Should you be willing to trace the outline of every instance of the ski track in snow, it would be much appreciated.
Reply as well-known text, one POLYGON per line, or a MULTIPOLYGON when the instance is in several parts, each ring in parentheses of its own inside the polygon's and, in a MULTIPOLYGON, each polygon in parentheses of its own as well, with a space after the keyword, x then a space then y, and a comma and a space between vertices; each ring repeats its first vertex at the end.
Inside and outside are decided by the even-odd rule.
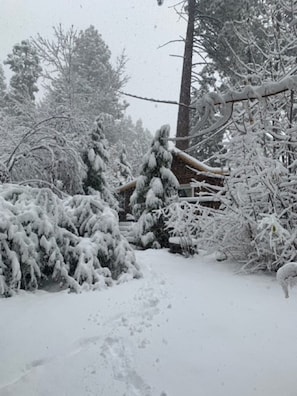
MULTIPOLYGON (((17 385, 21 387, 27 383, 32 375, 38 375, 39 369, 63 363, 90 349, 96 357, 91 364, 83 369, 85 373, 96 374, 103 368, 111 375, 113 380, 121 382, 126 390, 121 396, 152 396, 157 395, 135 369, 134 356, 136 349, 145 349, 150 342, 147 332, 151 329, 154 316, 159 315, 162 310, 172 306, 167 303, 166 293, 163 289, 165 280, 151 282, 152 277, 161 277, 153 272, 150 268, 146 268, 147 272, 144 280, 140 281, 138 289, 134 296, 129 315, 118 314, 110 318, 102 324, 100 311, 89 315, 88 321, 100 326, 101 330, 105 331, 104 335, 80 338, 56 355, 38 358, 27 364, 19 375, 5 384, 0 384, 0 396, 15 396, 14 390, 17 385)), ((88 375, 84 378, 86 383, 85 394, 97 396, 102 394, 99 390, 93 391, 88 385, 88 375)), ((162 396, 167 396, 164 392, 158 392, 162 396)))

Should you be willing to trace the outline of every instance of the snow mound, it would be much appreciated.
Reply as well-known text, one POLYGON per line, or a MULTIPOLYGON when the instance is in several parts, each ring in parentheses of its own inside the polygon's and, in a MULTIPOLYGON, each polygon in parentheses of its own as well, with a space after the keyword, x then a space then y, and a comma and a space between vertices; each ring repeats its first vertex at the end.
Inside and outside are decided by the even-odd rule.
POLYGON ((288 288, 291 287, 295 286, 297 283, 297 262, 291 262, 282 266, 277 272, 277 280, 283 289, 285 294, 285 297, 288 298, 289 296, 288 288))

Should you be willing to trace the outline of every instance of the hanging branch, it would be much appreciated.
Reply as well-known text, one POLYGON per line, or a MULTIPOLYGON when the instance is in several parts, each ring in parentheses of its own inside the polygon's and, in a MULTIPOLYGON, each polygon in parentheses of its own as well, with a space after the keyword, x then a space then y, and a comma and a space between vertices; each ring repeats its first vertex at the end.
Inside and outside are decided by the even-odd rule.
POLYGON ((174 101, 166 100, 162 100, 151 98, 144 97, 127 93, 126 93, 122 91, 117 91, 121 94, 130 97, 142 100, 147 101, 158 103, 170 104, 179 106, 183 106, 189 108, 193 110, 195 110, 195 107, 189 106, 185 104, 174 101))
MULTIPOLYGON (((230 102, 225 106, 225 110, 223 113, 222 117, 221 117, 212 125, 207 128, 203 129, 201 129, 202 127, 205 123, 210 113, 209 109, 207 108, 201 119, 196 126, 192 129, 193 133, 189 136, 177 137, 168 139, 168 140, 173 141, 178 141, 189 140, 209 133, 217 130, 225 126, 231 118, 232 117, 233 109, 233 104, 234 103, 230 102), (197 132, 196 134, 195 131, 197 132)), ((190 150, 193 148, 192 147, 186 150, 190 150)))
MULTIPOLYGON (((241 91, 230 91, 224 95, 215 94, 215 99, 212 99, 211 105, 215 106, 239 102, 247 100, 261 100, 261 99, 280 94, 293 89, 296 88, 297 82, 297 77, 290 76, 285 78, 278 82, 266 83, 260 86, 247 86, 241 91)), ((176 101, 155 99, 156 98, 149 98, 136 95, 128 93, 121 91, 117 91, 121 94, 130 97, 142 100, 147 101, 158 103, 169 104, 186 107, 196 111, 196 107, 187 105, 176 101)), ((210 107, 205 103, 212 97, 212 93, 206 95, 202 98, 201 102, 205 108, 210 107), (205 98, 205 101, 202 99, 205 98)))

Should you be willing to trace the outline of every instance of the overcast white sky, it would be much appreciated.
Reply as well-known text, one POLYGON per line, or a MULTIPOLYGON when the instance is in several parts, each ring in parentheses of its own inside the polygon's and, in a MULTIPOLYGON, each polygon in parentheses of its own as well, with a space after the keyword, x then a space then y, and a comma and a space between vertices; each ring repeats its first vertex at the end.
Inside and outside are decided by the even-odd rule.
MULTIPOLYGON (((78 29, 85 29, 91 24, 95 26, 112 52, 114 59, 125 49, 128 57, 127 70, 130 80, 124 90, 138 95, 178 101, 182 63, 181 58, 171 57, 170 54, 183 55, 183 47, 181 43, 171 44, 162 48, 158 49, 160 45, 184 35, 186 27, 185 22, 180 20, 171 6, 177 3, 177 0, 166 0, 163 6, 159 7, 156 0, 0 0, 0 58, 1 64, 11 50, 14 44, 28 38, 33 37, 38 33, 49 38, 52 34, 52 26, 62 23, 67 28, 73 25, 78 29)), ((177 106, 152 103, 126 98, 130 105, 127 111, 132 117, 135 122, 140 117, 146 126, 153 132, 163 124, 167 123, 171 125, 172 133, 176 130, 177 106)))

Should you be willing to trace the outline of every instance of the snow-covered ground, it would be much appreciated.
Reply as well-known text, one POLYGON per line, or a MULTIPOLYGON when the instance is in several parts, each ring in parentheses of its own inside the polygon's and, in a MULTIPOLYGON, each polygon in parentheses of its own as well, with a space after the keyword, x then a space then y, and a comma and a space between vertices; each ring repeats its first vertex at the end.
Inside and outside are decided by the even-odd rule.
POLYGON ((150 250, 136 253, 144 275, 143 279, 133 281, 101 291, 69 294, 65 291, 54 293, 38 292, 34 294, 24 293, 10 299, 0 299, 0 396, 117 396, 273 396, 297 396, 297 290, 291 291, 289 299, 285 299, 283 293, 274 276, 236 274, 234 265, 216 262, 213 258, 196 256, 188 259, 162 251, 150 250))

